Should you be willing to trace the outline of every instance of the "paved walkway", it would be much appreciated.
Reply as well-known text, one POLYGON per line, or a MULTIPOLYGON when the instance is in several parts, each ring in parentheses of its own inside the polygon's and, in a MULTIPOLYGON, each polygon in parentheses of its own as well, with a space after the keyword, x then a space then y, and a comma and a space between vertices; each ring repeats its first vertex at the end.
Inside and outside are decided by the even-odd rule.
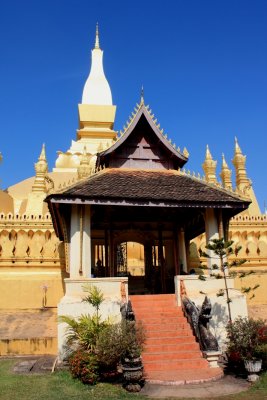
POLYGON ((141 394, 154 398, 189 398, 202 398, 207 399, 210 397, 218 397, 223 395, 227 395, 239 393, 248 389, 251 385, 244 379, 237 378, 228 375, 223 377, 222 379, 216 381, 197 384, 177 385, 162 385, 146 383, 142 389, 141 394))

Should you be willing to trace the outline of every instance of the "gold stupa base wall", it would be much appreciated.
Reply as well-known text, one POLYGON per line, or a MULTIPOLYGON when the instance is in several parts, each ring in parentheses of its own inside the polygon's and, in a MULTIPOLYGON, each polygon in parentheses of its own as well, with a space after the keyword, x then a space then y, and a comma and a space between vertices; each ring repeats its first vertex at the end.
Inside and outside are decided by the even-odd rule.
POLYGON ((60 300, 64 295, 64 279, 66 276, 60 268, 54 268, 49 270, 41 269, 41 267, 33 267, 29 268, 10 268, 0 269, 0 299, 1 309, 39 309, 45 306, 48 307, 57 307, 60 300))
POLYGON ((29 355, 56 355, 58 350, 57 349, 57 338, 33 338, 29 339, 0 339, 0 356, 29 355))

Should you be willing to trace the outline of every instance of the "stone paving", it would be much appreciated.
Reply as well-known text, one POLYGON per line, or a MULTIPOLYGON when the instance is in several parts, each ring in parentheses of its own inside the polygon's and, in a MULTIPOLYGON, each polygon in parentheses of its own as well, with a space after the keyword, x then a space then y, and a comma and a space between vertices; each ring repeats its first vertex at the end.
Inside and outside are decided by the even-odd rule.
POLYGON ((29 357, 21 359, 22 358, 18 359, 18 360, 13 368, 13 372, 19 374, 24 374, 45 373, 51 373, 54 366, 56 360, 56 356, 45 356, 43 357, 29 357))
POLYGON ((178 385, 162 385, 146 383, 144 387, 142 388, 141 393, 142 394, 152 398, 187 398, 202 398, 207 399, 210 397, 218 397, 223 395, 227 395, 239 393, 247 390, 251 386, 245 379, 237 378, 230 376, 224 376, 223 378, 214 382, 207 382, 198 384, 178 385))

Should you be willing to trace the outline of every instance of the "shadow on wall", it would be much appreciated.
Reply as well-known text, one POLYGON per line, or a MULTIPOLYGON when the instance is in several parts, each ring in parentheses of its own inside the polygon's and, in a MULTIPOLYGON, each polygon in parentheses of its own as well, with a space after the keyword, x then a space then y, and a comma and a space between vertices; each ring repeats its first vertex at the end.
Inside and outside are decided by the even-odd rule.
MULTIPOLYGON (((216 302, 212 304, 212 318, 210 322, 210 329, 216 338, 220 346, 225 342, 226 335, 225 330, 225 328, 228 322, 228 312, 226 308, 226 306, 224 306, 216 302)), ((212 298, 211 301, 212 303, 212 298)))

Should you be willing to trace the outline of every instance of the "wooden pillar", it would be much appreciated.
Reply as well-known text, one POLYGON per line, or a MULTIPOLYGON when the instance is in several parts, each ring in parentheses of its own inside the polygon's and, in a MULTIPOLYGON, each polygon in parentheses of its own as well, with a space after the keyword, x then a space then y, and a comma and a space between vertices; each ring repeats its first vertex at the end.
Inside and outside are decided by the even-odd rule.
POLYGON ((159 227, 158 234, 158 249, 159 255, 160 269, 161 283, 162 293, 165 293, 166 291, 166 285, 165 276, 166 270, 165 272, 166 267, 165 266, 165 262, 163 254, 163 244, 162 233, 162 229, 163 228, 159 227))
POLYGON ((183 269, 184 272, 187 272, 187 262, 186 251, 185 238, 185 234, 183 228, 180 228, 179 232, 178 233, 178 241, 179 255, 182 266, 182 267, 181 269, 181 264, 180 267, 180 275, 182 272, 182 269, 183 269))
POLYGON ((113 231, 110 227, 109 232, 109 275, 110 277, 114 277, 114 244, 113 235, 113 231))
POLYGON ((108 231, 105 227, 105 277, 110 276, 110 272, 109 259, 109 238, 108 231))
POLYGON ((174 262, 174 266, 175 276, 178 275, 179 275, 179 266, 178 259, 179 261, 178 254, 178 242, 177 231, 175 228, 173 231, 173 246, 174 262))

